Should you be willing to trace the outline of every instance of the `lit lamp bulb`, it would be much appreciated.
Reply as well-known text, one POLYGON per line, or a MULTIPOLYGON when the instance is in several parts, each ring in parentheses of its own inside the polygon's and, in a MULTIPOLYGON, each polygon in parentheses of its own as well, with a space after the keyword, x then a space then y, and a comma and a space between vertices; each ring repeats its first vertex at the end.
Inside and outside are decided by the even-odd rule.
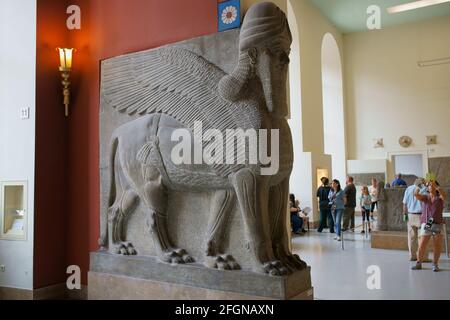
POLYGON ((58 48, 60 56, 60 69, 61 71, 65 70, 69 70, 70 71, 72 66, 72 62, 73 50, 75 49, 62 48, 58 48))
POLYGON ((65 110, 65 116, 68 117, 69 115, 70 92, 70 83, 69 79, 72 66, 72 61, 74 49, 70 48, 56 48, 59 52, 60 60, 60 65, 59 69, 63 78, 62 82, 63 86, 63 91, 65 110))

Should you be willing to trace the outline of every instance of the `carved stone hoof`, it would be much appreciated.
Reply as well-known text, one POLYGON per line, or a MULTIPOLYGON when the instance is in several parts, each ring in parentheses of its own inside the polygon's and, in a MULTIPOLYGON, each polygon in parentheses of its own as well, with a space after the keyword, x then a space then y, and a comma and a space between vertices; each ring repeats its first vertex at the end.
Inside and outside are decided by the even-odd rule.
POLYGON ((195 259, 189 255, 187 254, 183 255, 181 258, 184 262, 185 263, 194 263, 195 261, 195 259))
POLYGON ((287 267, 291 273, 297 270, 303 270, 307 268, 307 264, 303 261, 301 259, 297 254, 293 254, 286 250, 282 247, 277 247, 274 251, 276 252, 275 256, 278 260, 283 262, 286 268, 287 267))
POLYGON ((113 253, 123 255, 137 255, 137 252, 133 246, 132 243, 126 242, 122 242, 115 245, 114 246, 113 253))
POLYGON ((293 254, 288 257, 291 263, 295 268, 299 270, 303 270, 307 268, 307 266, 306 262, 302 261, 300 257, 296 254, 293 254))
POLYGON ((302 261, 298 255, 294 254, 285 254, 281 257, 277 257, 279 258, 279 260, 283 261, 286 267, 292 272, 299 270, 303 270, 307 268, 307 264, 303 261, 302 261))
POLYGON ((174 252, 169 252, 165 254, 164 254, 162 258, 163 261, 172 264, 182 264, 185 262, 174 252))
POLYGON ((273 262, 268 262, 263 265, 263 268, 264 272, 272 276, 283 276, 289 274, 289 270, 279 261, 271 261, 273 262))
POLYGON ((228 255, 224 254, 226 255, 211 256, 207 256, 204 263, 206 267, 215 269, 224 270, 240 270, 241 268, 240 266, 231 255, 228 255))
POLYGON ((172 264, 180 264, 191 263, 195 262, 194 258, 187 254, 186 250, 182 249, 175 249, 167 251, 163 256, 162 259, 165 262, 172 264))

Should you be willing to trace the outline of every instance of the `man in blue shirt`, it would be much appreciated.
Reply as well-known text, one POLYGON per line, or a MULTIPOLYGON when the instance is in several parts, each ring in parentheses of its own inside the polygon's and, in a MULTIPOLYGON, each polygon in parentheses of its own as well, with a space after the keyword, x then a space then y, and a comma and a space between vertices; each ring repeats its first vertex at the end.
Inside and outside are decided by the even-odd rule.
POLYGON ((392 183, 392 187, 406 187, 407 185, 407 183, 402 179, 402 175, 400 173, 396 175, 396 177, 392 183))
MULTIPOLYGON (((420 229, 421 225, 420 219, 422 212, 422 204, 414 195, 416 188, 420 188, 422 194, 426 193, 427 189, 423 178, 418 178, 413 185, 410 186, 406 189, 403 200, 403 213, 405 218, 408 222, 408 244, 410 256, 410 261, 417 261, 418 241, 418 233, 420 229)), ((428 257, 428 251, 425 256, 428 257)))

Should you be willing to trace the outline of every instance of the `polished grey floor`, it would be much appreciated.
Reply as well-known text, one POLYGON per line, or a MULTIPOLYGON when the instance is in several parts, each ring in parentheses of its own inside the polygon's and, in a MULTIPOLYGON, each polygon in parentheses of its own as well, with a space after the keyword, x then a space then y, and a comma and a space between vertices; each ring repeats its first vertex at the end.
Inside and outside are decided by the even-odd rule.
POLYGON ((341 249, 341 244, 333 239, 334 235, 325 230, 322 234, 312 231, 303 236, 296 236, 293 240, 293 250, 312 267, 312 278, 316 299, 323 300, 335 299, 342 300, 357 300, 366 299, 370 300, 391 299, 407 300, 412 299, 441 299, 450 300, 450 260, 443 254, 440 262, 441 272, 435 273, 431 271, 431 264, 424 264, 424 270, 414 271, 410 269, 412 265, 407 251, 400 251, 371 249, 370 240, 358 233, 350 233, 345 236, 345 250, 341 249), (369 278, 372 285, 377 283, 373 270, 379 271, 380 289, 369 289, 367 283, 369 278), (376 266, 371 271, 368 275, 368 269, 372 266, 376 266))

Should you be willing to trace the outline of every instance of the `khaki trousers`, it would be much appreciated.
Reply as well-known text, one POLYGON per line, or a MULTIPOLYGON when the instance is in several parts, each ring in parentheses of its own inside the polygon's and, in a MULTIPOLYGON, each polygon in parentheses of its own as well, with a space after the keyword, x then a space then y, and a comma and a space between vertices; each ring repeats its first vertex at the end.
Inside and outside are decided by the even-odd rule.
POLYGON ((355 229, 355 208, 350 208, 346 207, 344 212, 343 221, 343 230, 355 229))
MULTIPOLYGON (((421 218, 421 214, 408 214, 408 225, 407 223, 408 231, 408 243, 409 251, 411 259, 417 259, 418 255, 418 236, 421 225, 420 218, 421 218)), ((428 258, 428 247, 425 252, 425 258, 428 258)))

